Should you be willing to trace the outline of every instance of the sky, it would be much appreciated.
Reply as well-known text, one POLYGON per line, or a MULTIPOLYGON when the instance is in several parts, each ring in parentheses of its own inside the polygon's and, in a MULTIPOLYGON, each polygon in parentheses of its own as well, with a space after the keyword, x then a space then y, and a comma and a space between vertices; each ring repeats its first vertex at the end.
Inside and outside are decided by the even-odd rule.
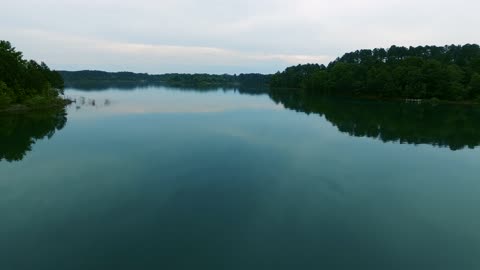
POLYGON ((367 48, 388 47, 395 44, 406 46, 480 43, 480 15, 480 0, 458 0, 454 1, 436 0, 336 0, 332 1, 316 0, 122 0, 16 0, 2 2, 0 12, 0 40, 8 40, 28 58, 46 62, 51 68, 59 70, 96 70, 145 72, 153 74, 176 72, 183 73, 274 73, 292 65, 307 63, 318 63, 325 64, 347 52, 367 48))

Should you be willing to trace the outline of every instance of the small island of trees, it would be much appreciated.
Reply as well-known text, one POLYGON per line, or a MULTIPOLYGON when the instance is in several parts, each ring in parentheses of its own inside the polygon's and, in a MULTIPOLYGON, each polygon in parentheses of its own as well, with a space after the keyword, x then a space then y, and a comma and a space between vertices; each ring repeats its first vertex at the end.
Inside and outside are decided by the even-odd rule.
POLYGON ((290 67, 272 76, 270 84, 272 88, 301 88, 316 93, 335 95, 342 95, 383 98, 425 99, 440 100, 461 102, 470 101, 480 102, 480 45, 469 44, 462 46, 453 45, 440 47, 433 46, 417 47, 401 47, 393 46, 388 49, 360 50, 346 54, 327 65, 309 64, 290 67))
POLYGON ((17 110, 61 106, 68 103, 59 96, 63 93, 64 84, 63 79, 59 73, 50 69, 45 63, 38 63, 33 60, 24 60, 21 52, 17 51, 8 41, 0 41, 0 111, 17 110))

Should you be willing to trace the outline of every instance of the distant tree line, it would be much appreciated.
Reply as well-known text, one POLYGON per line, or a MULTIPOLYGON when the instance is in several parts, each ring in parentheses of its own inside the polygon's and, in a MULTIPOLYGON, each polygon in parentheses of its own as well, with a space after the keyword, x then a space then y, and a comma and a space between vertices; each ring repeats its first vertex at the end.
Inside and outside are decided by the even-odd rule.
POLYGON ((388 49, 360 50, 346 54, 332 62, 327 66, 315 64, 300 65, 287 68, 285 71, 276 73, 271 79, 270 86, 274 88, 301 88, 318 93, 345 95, 352 95, 389 98, 435 99, 457 101, 474 100, 480 101, 480 46, 468 44, 463 46, 454 45, 439 47, 434 46, 416 47, 401 47, 393 46, 388 49))
POLYGON ((256 74, 247 74, 231 75, 225 74, 221 75, 207 74, 180 74, 176 73, 156 75, 152 75, 144 73, 120 72, 115 72, 93 71, 88 70, 84 71, 77 71, 73 72, 67 71, 59 71, 67 86, 88 85, 103 84, 113 82, 117 84, 121 83, 128 84, 134 83, 139 84, 161 84, 170 86, 185 87, 210 87, 233 86, 268 86, 270 81, 270 75, 256 74))
POLYGON ((33 104, 48 103, 58 99, 58 96, 63 93, 63 89, 64 85, 63 80, 59 73, 50 69, 45 63, 38 63, 33 60, 24 60, 22 53, 17 51, 8 41, 0 41, 0 107, 8 106, 11 104, 33 104))

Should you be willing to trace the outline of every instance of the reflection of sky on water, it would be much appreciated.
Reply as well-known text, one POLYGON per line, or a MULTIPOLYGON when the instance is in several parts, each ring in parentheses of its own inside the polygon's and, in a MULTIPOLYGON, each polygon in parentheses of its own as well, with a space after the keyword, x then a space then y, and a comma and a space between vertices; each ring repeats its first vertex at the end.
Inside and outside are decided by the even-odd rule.
MULTIPOLYGON (((355 136, 342 132, 323 116, 281 109, 267 96, 252 96, 220 91, 207 92, 177 91, 159 88, 124 91, 84 92, 67 89, 67 96, 85 97, 85 102, 77 111, 75 104, 70 107, 67 126, 49 139, 38 140, 21 162, 0 162, 0 269, 23 269, 23 262, 35 266, 27 269, 76 269, 80 260, 84 269, 136 269, 147 257, 157 259, 149 269, 178 269, 174 258, 193 263, 185 269, 203 269, 390 269, 392 264, 401 265, 398 269, 479 269, 480 233, 478 163, 480 152, 478 148, 455 151, 428 144, 414 145, 355 136), (248 260, 253 260, 263 267, 252 267, 248 260), (228 263, 216 268, 219 258, 228 263), (135 111, 140 105, 146 110, 135 111)), ((34 124, 26 122, 5 130, 19 135, 8 137, 12 145, 22 133, 30 135, 34 124)), ((344 115, 350 106, 336 102, 331 104, 329 115, 344 115)), ((350 117, 362 112, 361 108, 345 115, 350 117)), ((286 96, 282 101, 297 101, 286 96)))
POLYGON ((187 91, 172 91, 162 87, 150 87, 148 88, 139 88, 128 91, 119 91, 114 89, 98 92, 69 89, 65 91, 68 98, 77 100, 77 103, 70 106, 68 111, 79 111, 70 115, 70 117, 88 117, 100 110, 105 115, 163 113, 194 113, 221 112, 247 109, 276 110, 283 107, 276 104, 266 95, 259 96, 241 95, 233 91, 224 91, 220 90, 216 91, 201 92, 187 91))

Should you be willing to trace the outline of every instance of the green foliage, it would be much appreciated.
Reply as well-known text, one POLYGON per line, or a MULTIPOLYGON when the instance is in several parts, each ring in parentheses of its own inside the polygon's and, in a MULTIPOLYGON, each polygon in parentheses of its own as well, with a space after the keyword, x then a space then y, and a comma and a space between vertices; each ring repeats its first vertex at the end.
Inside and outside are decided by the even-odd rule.
POLYGON ((10 103, 23 103, 35 96, 56 97, 60 94, 63 94, 63 80, 58 72, 50 70, 48 66, 44 63, 39 64, 32 60, 24 60, 21 52, 17 52, 13 46, 7 41, 0 41, 0 105, 6 105, 10 103))
POLYGON ((476 73, 474 73, 471 78, 469 85, 470 95, 474 98, 480 98, 480 74, 476 73))
POLYGON ((50 98, 43 96, 42 96, 36 95, 38 96, 34 96, 26 100, 25 101, 24 103, 28 106, 35 107, 48 105, 51 100, 50 98))
POLYGON ((310 75, 315 73, 320 72, 326 68, 317 64, 308 64, 306 65, 300 65, 292 67, 287 68, 283 73, 278 73, 274 75, 271 79, 271 85, 278 85, 285 88, 310 87, 313 81, 310 75))
POLYGON ((8 106, 12 101, 12 95, 11 91, 3 81, 0 81, 0 108, 8 106))
POLYGON ((388 49, 360 50, 346 54, 331 63, 326 67, 312 64, 293 66, 272 76, 270 86, 274 88, 301 88, 317 93, 325 93, 341 95, 354 95, 378 97, 429 99, 434 98, 442 100, 473 100, 480 95, 480 52, 480 46, 467 44, 463 46, 454 45, 441 47, 430 46, 409 48, 393 46, 388 49))
POLYGON ((12 101, 10 97, 4 94, 0 94, 0 108, 6 107, 6 106, 10 105, 12 101))
POLYGON ((430 104, 435 105, 440 103, 440 100, 439 99, 434 97, 435 98, 432 98, 429 100, 428 101, 430 104))
POLYGON ((62 77, 69 86, 78 87, 83 87, 91 85, 107 84, 110 83, 129 85, 140 84, 162 84, 170 86, 183 87, 198 87, 202 88, 228 86, 268 86, 270 79, 270 75, 256 74, 249 74, 231 75, 225 74, 221 75, 205 74, 179 74, 175 73, 169 74, 153 75, 142 73, 120 72, 112 73, 101 71, 90 71, 78 71, 74 72, 60 71, 62 77))

